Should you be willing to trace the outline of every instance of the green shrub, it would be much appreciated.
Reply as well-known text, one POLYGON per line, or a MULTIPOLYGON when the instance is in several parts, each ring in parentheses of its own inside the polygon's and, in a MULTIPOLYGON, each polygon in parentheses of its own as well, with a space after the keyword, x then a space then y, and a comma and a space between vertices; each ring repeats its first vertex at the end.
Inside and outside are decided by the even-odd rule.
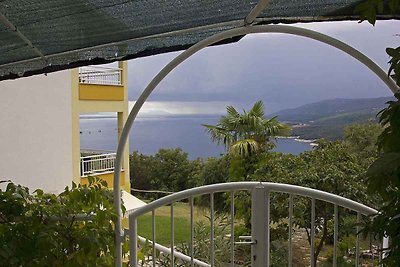
POLYGON ((40 188, 30 193, 28 188, 22 186, 9 183, 5 190, 0 190, 0 266, 112 266, 114 250, 114 234, 112 221, 116 220, 116 212, 112 203, 112 192, 106 189, 106 183, 97 178, 89 177, 89 186, 83 185, 73 185, 71 190, 67 187, 60 195, 44 193, 40 188), (83 221, 78 219, 77 213, 83 216, 91 216, 90 220, 83 221))

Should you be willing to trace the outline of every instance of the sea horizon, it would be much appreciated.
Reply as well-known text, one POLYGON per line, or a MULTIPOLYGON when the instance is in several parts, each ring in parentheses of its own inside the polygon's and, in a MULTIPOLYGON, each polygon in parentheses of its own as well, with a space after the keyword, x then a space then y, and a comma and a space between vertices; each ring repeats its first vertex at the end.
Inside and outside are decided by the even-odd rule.
MULTIPOLYGON (((224 146, 212 142, 204 127, 200 124, 216 124, 221 116, 202 115, 172 116, 137 117, 130 132, 129 143, 129 153, 136 151, 142 154, 149 155, 153 155, 163 148, 180 148, 187 153, 189 159, 216 157, 220 156, 226 152, 224 146)), ((116 151, 117 145, 117 121, 115 117, 100 117, 96 118, 81 118, 80 129, 81 145, 81 149, 86 149, 116 151)), ((296 155, 304 151, 313 149, 310 143, 294 138, 277 138, 274 151, 285 153, 291 153, 296 155)))

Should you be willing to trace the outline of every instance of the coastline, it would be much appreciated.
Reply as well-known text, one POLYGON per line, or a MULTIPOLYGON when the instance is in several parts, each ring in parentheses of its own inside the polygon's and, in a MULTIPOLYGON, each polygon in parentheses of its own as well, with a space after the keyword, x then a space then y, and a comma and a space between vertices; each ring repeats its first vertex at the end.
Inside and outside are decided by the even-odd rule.
POLYGON ((281 139, 293 139, 298 142, 307 143, 308 143, 312 146, 314 147, 319 145, 315 142, 319 139, 303 139, 299 137, 301 136, 276 136, 276 138, 281 139))

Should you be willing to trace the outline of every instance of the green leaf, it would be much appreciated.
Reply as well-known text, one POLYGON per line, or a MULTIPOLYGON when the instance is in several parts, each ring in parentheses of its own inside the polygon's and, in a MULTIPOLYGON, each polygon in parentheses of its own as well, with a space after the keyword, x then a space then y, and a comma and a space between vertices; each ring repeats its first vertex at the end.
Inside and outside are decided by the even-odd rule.
POLYGON ((386 53, 390 56, 394 58, 399 59, 400 57, 400 47, 396 48, 392 48, 388 47, 387 49, 386 47, 386 53))
POLYGON ((385 190, 389 185, 400 186, 400 153, 384 153, 370 166, 367 172, 367 176, 370 177, 370 186, 371 190, 375 190, 380 191, 385 190))

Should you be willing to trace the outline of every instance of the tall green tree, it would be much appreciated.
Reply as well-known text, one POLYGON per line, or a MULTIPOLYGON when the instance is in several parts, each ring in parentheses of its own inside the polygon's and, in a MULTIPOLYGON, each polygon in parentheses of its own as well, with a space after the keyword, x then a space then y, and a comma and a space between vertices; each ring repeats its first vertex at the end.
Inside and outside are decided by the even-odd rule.
POLYGON ((156 154, 151 156, 145 155, 135 152, 130 157, 130 172, 131 182, 134 188, 146 190, 155 189, 165 191, 179 191, 199 185, 199 174, 203 166, 203 162, 200 160, 188 160, 188 154, 180 148, 170 149, 160 149, 156 154))
POLYGON ((390 242, 387 251, 387 256, 382 262, 387 266, 399 266, 400 258, 400 94, 395 94, 397 100, 388 102, 389 106, 379 113, 380 118, 380 122, 384 129, 378 139, 378 146, 380 153, 376 161, 374 161, 368 170, 367 174, 368 180, 368 188, 371 193, 377 194, 382 198, 382 202, 379 208, 379 213, 372 217, 372 223, 364 228, 364 233, 372 232, 380 238, 389 237, 390 242))
MULTIPOLYGON (((332 142, 321 139, 318 144, 315 150, 304 152, 297 156, 296 155, 276 153, 267 153, 263 159, 258 163, 259 167, 251 177, 251 180, 284 183, 302 186, 317 189, 335 194, 367 204, 371 200, 366 193, 367 192, 365 184, 359 176, 364 170, 354 155, 348 151, 347 146, 341 141, 332 142)), ((297 228, 302 228, 307 233, 308 241, 311 242, 311 231, 315 231, 317 238, 315 250, 315 264, 323 247, 330 239, 329 223, 333 220, 333 205, 322 201, 316 201, 315 218, 316 229, 311 229, 310 217, 311 213, 310 203, 309 199, 299 197, 295 197, 294 222, 297 228)), ((276 193, 271 195, 271 220, 277 225, 270 233, 279 237, 287 234, 287 221, 284 219, 288 216, 287 195, 276 193)), ((238 209, 238 215, 241 212, 248 213, 244 204, 244 209, 238 209)), ((342 210, 341 215, 341 220, 349 214, 342 210)), ((251 215, 247 213, 247 218, 251 215)), ((345 223, 342 220, 341 225, 345 223)))
MULTIPOLYGON (((377 215, 373 217, 372 223, 364 229, 364 233, 373 232, 381 238, 385 236, 389 237, 390 241, 386 256, 383 262, 386 266, 399 266, 400 258, 400 95, 398 91, 395 95, 397 99, 388 103, 388 107, 379 113, 380 123, 385 129, 378 138, 379 157, 371 166, 368 170, 369 184, 368 184, 370 192, 378 194, 384 200, 377 215)), ((400 0, 369 0, 361 2, 357 7, 355 11, 360 14, 361 20, 366 20, 374 26, 377 14, 400 14, 400 0)), ((386 53, 390 56, 388 75, 394 78, 398 86, 400 86, 400 47, 386 47, 386 53)))
POLYGON ((217 125, 212 125, 202 124, 206 128, 211 137, 212 141, 225 145, 226 149, 233 155, 239 155, 243 158, 256 154, 274 147, 270 137, 287 134, 289 127, 279 122, 276 117, 269 119, 265 117, 264 109, 264 105, 262 101, 257 101, 249 111, 243 110, 243 113, 239 113, 233 106, 226 106, 227 115, 221 117, 217 125))

